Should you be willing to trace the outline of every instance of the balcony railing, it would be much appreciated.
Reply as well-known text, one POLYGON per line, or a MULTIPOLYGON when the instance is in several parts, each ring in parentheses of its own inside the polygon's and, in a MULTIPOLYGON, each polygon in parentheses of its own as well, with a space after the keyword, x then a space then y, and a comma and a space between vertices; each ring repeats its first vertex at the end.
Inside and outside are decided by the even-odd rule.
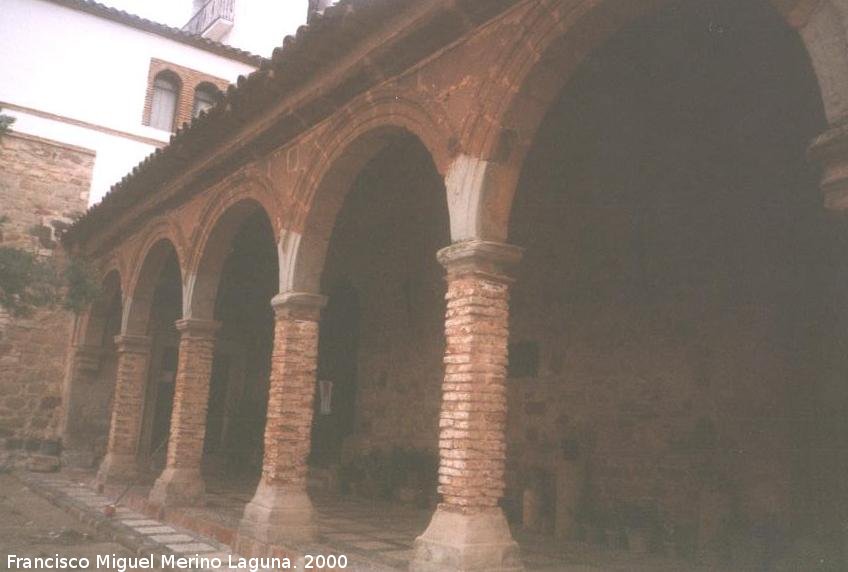
POLYGON ((232 28, 234 17, 234 0, 208 0, 192 17, 182 28, 183 31, 194 34, 201 35, 218 41, 228 31, 232 28))

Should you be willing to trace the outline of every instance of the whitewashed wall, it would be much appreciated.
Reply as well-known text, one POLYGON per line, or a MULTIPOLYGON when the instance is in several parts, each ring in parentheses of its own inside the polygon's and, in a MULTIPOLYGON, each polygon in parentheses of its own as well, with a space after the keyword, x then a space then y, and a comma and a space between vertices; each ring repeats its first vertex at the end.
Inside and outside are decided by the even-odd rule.
POLYGON ((231 81, 254 70, 249 65, 118 23, 41 0, 2 0, 0 25, 0 107, 5 103, 30 108, 128 134, 121 136, 9 109, 3 113, 17 117, 14 130, 91 149, 97 153, 90 197, 90 204, 98 202, 109 188, 154 149, 154 145, 134 140, 131 135, 166 142, 171 134, 141 124, 151 57, 191 68, 231 81))

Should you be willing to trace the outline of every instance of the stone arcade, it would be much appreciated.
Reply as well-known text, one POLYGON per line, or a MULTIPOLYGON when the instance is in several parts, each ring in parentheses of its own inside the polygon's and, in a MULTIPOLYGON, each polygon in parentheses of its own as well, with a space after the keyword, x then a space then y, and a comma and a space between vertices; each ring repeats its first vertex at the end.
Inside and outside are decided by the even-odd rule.
MULTIPOLYGON (((730 521, 791 538, 838 538, 845 515, 846 323, 844 210, 848 207, 848 46, 842 0, 678 0, 345 0, 285 41, 270 61, 228 91, 224 102, 177 132, 169 145, 143 162, 67 233, 66 248, 95 260, 103 278, 103 297, 77 325, 66 387, 69 420, 98 367, 116 364, 111 429, 98 480, 123 483, 151 465, 161 471, 149 500, 170 506, 202 504, 206 474, 217 462, 255 468, 256 492, 245 509, 235 546, 240 554, 258 556, 313 538, 318 526, 307 482, 355 454, 398 446, 437 453, 439 504, 416 542, 410 566, 414 570, 521 570, 523 560, 507 522, 521 522, 566 537, 601 528, 602 513, 661 519, 676 547, 710 550, 726 536, 730 521), (315 392, 319 379, 333 382, 332 413, 320 416, 315 392), (539 514, 519 508, 535 494, 539 514)), ((77 444, 70 422, 64 440, 77 444)))

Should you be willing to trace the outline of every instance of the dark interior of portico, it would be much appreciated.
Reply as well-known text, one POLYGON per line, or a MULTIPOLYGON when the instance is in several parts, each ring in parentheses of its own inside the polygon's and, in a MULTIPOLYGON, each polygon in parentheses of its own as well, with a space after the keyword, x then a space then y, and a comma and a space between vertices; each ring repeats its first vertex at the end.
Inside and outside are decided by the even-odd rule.
POLYGON ((267 404, 274 322, 271 300, 278 290, 278 263, 273 231, 265 212, 258 208, 246 217, 233 238, 223 266, 216 302, 215 319, 221 322, 213 362, 204 446, 207 470, 230 476, 257 478, 262 466, 263 441, 267 404))
POLYGON ((832 424, 844 416, 845 390, 834 390, 832 379, 844 378, 845 366, 834 342, 840 335, 836 297, 837 235, 822 206, 816 175, 805 156, 806 146, 825 126, 817 83, 802 42, 767 2, 714 1, 679 1, 621 31, 585 60, 546 115, 524 167, 512 213, 509 241, 526 248, 512 299, 510 397, 507 509, 513 521, 560 536, 613 546, 627 542, 628 530, 646 531, 651 549, 690 555, 709 549, 730 560, 740 545, 760 547, 766 560, 777 557, 790 540, 806 535, 822 539, 840 523, 838 472, 845 438, 832 424))
POLYGON ((368 496, 390 497, 427 504, 434 500, 443 346, 444 287, 443 272, 436 259, 436 251, 450 243, 444 185, 425 146, 409 135, 393 135, 357 176, 336 219, 322 275, 322 290, 329 298, 321 320, 317 387, 310 459, 313 476, 332 474, 331 482, 342 491, 368 496), (327 393, 328 381, 332 386, 331 396, 327 393))
POLYGON ((152 256, 160 256, 164 258, 158 275, 155 280, 148 324, 148 334, 152 339, 147 391, 145 395, 145 406, 140 453, 145 462, 155 473, 164 466, 172 412, 179 345, 179 337, 175 324, 182 316, 182 283, 178 260, 175 252, 170 244, 160 243, 164 246, 156 247, 152 256))

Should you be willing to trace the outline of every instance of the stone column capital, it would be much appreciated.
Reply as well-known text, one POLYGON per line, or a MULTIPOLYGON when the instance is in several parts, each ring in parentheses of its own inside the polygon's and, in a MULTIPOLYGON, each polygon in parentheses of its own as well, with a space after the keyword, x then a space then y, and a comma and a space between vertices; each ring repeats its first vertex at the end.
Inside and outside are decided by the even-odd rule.
POLYGON ((809 146, 808 155, 813 161, 820 162, 824 162, 835 157, 845 158, 848 151, 848 121, 844 121, 831 126, 813 139, 809 146))
POLYGON ((150 352, 152 341, 151 336, 139 335, 122 334, 115 336, 114 340, 116 345, 116 349, 118 353, 133 353, 146 354, 150 352))
POLYGON ((214 338, 221 325, 220 321, 188 318, 176 320, 175 324, 177 329, 181 335, 196 338, 214 338))
POLYGON ((320 316, 320 312, 327 305, 327 297, 322 295, 303 292, 295 292, 289 291, 280 293, 272 298, 271 304, 278 319, 289 317, 296 319, 300 319, 317 321, 320 316))
POLYGON ((820 187, 823 194, 825 207, 829 210, 839 212, 848 211, 848 122, 843 122, 831 127, 813 140, 808 149, 808 159, 822 169, 820 187))
POLYGON ((523 256, 523 249, 510 244, 478 240, 470 240, 456 243, 440 250, 437 254, 438 261, 446 268, 449 277, 455 277, 470 274, 486 277, 502 282, 509 283, 513 281, 512 274, 515 267, 523 256))

